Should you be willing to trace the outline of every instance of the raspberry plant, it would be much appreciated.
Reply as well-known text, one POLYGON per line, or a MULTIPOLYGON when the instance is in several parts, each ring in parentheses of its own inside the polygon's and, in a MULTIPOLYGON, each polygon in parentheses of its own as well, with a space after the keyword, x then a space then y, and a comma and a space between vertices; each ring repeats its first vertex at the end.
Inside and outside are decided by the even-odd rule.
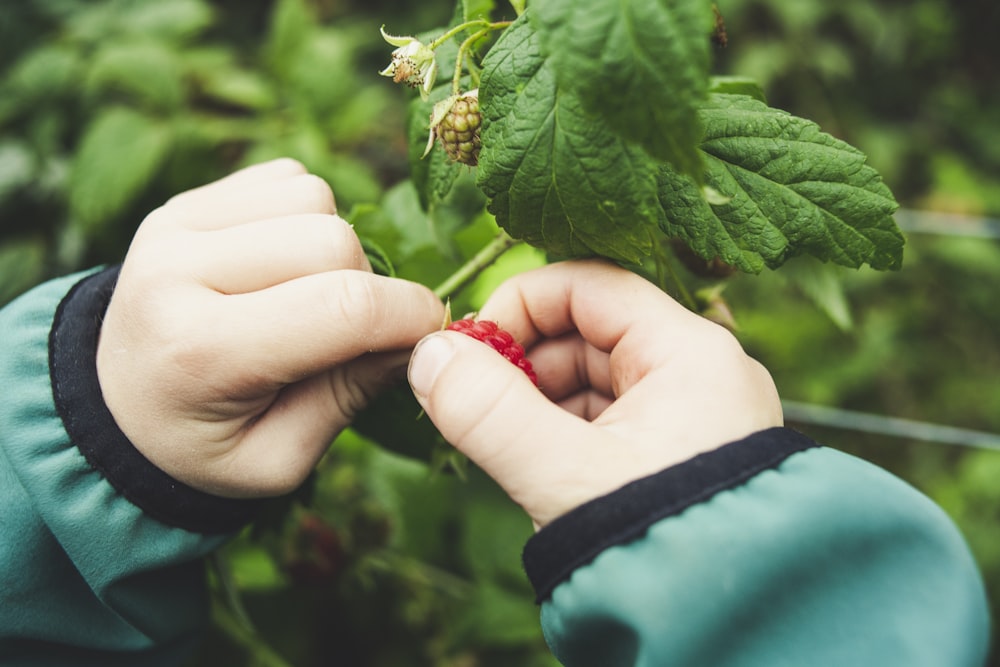
MULTIPOLYGON (((495 232, 470 259, 437 285, 438 296, 454 298, 502 253, 521 243, 540 249, 546 260, 600 255, 650 277, 685 304, 728 327, 737 325, 723 292, 723 281, 734 272, 749 274, 782 267, 788 259, 806 254, 820 261, 800 274, 814 294, 826 290, 828 302, 838 300, 825 264, 895 270, 901 266, 904 239, 892 217, 898 204, 863 152, 822 131, 815 123, 769 106, 762 88, 749 78, 713 76, 713 51, 738 38, 739 27, 725 25, 722 11, 709 0, 553 0, 501 3, 458 0, 452 25, 412 36, 381 35, 395 49, 383 74, 420 92, 409 101, 410 189, 438 235, 453 237, 464 227, 486 219, 495 232)), ((427 448, 413 446, 417 431, 387 433, 384 419, 361 419, 360 430, 394 450, 426 454, 427 448)), ((374 249, 386 238, 362 216, 352 221, 374 249)), ((376 265, 393 272, 393 252, 377 252, 376 265)), ((389 407, 385 398, 368 412, 382 414, 408 400, 405 396, 389 407)))
POLYGON ((751 274, 780 267, 790 257, 805 254, 844 266, 894 270, 901 265, 903 238, 892 217, 898 204, 862 152, 820 130, 814 123, 768 106, 761 88, 748 79, 711 76, 712 53, 728 36, 717 8, 708 0, 634 0, 630 2, 554 0, 529 4, 512 2, 513 21, 493 21, 478 12, 482 6, 463 0, 456 9, 457 25, 437 32, 438 38, 386 38, 401 51, 420 52, 422 65, 406 72, 425 94, 411 103, 410 143, 415 147, 444 134, 442 123, 462 96, 475 89, 481 121, 477 161, 460 156, 455 141, 443 140, 445 152, 411 150, 413 182, 427 211, 445 202, 469 165, 478 162, 473 178, 502 234, 538 247, 553 257, 601 256, 637 267, 652 267, 660 277, 672 274, 670 247, 682 246, 705 261, 721 263, 751 274), (434 83, 437 72, 453 71, 450 81, 434 83))

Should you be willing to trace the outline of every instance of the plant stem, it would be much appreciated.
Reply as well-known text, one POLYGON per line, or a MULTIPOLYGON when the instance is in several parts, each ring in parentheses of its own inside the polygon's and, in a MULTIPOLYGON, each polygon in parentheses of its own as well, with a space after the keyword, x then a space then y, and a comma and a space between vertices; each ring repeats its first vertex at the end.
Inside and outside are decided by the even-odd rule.
POLYGON ((459 94, 461 75, 464 67, 462 67, 466 51, 470 48, 472 43, 488 34, 491 30, 487 28, 474 33, 461 43, 456 59, 456 63, 452 83, 452 93, 455 95, 459 94))
POLYGON ((495 30, 509 26, 512 22, 508 21, 490 22, 485 19, 476 19, 474 20, 465 22, 453 27, 442 35, 432 41, 428 46, 431 50, 435 50, 451 38, 460 32, 467 29, 478 26, 482 26, 482 29, 488 31, 495 30))
POLYGON ((443 282, 434 289, 434 294, 443 300, 458 292, 498 259, 506 251, 520 243, 520 241, 511 237, 504 230, 500 230, 496 237, 443 282))

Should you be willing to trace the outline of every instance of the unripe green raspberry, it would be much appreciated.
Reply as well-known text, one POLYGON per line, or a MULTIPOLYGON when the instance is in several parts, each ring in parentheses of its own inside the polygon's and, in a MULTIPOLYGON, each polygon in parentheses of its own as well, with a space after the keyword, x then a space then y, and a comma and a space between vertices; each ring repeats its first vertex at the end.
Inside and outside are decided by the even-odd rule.
POLYGON ((442 146, 452 160, 472 166, 477 165, 481 142, 480 137, 481 115, 479 110, 478 89, 449 99, 451 103, 446 109, 436 109, 432 121, 432 134, 441 141, 442 146))

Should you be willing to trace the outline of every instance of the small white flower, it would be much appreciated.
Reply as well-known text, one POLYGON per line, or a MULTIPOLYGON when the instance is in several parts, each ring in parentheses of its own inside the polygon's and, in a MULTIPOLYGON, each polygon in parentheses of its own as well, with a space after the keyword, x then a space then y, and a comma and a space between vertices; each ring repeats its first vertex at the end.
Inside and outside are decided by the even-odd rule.
POLYGON ((386 42, 397 47, 392 54, 390 64, 379 73, 384 76, 392 77, 394 82, 403 83, 413 88, 418 88, 422 98, 426 99, 435 82, 437 71, 437 65, 434 51, 416 39, 408 36, 402 37, 387 34, 383 26, 379 29, 386 42))

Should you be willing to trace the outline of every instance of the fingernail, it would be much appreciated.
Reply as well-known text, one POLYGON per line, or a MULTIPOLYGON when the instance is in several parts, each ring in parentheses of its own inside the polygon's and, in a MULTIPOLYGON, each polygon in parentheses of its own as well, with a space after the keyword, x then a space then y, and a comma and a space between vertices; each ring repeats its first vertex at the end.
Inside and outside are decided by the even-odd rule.
POLYGON ((446 336, 438 334, 431 334, 418 343, 412 355, 409 367, 408 377, 412 390, 420 396, 427 396, 441 370, 450 359, 454 352, 453 346, 446 336))

